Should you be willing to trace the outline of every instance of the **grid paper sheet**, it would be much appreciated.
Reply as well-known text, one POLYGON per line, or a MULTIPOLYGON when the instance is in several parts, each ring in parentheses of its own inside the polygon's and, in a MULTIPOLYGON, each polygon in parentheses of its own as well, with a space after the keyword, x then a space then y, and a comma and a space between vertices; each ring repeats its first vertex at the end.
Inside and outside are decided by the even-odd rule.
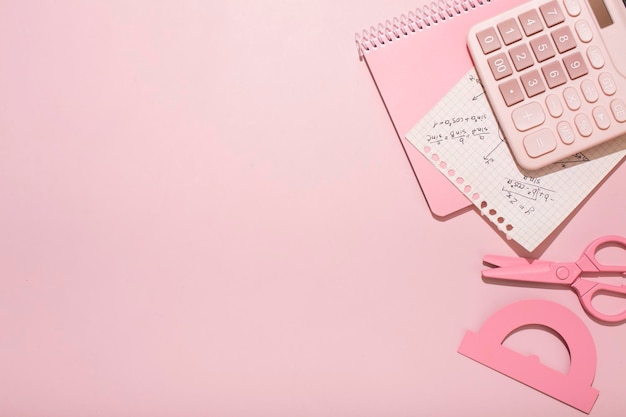
POLYGON ((500 131, 475 71, 471 69, 434 108, 407 133, 406 138, 421 152, 500 230, 527 250, 531 252, 549 236, 620 161, 626 153, 626 135, 537 171, 525 171, 516 165, 500 131))

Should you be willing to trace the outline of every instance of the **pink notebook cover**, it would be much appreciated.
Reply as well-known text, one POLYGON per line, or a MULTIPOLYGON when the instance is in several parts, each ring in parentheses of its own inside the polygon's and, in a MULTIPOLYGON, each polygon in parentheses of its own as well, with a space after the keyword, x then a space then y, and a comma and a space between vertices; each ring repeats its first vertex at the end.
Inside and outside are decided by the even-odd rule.
POLYGON ((356 36, 361 58, 366 62, 432 213, 443 218, 471 205, 468 199, 453 185, 405 138, 406 134, 459 80, 473 65, 466 44, 466 37, 470 27, 477 23, 522 3, 527 0, 446 0, 425 5, 412 12, 381 24, 356 36))

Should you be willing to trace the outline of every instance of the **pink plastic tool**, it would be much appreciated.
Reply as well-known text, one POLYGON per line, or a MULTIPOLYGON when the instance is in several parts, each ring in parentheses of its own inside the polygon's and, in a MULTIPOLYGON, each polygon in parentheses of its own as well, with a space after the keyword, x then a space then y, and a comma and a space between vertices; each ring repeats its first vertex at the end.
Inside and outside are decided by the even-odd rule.
POLYGON ((599 391, 591 386, 595 376, 597 359, 596 348, 590 333, 580 318, 566 308, 553 302, 542 300, 525 300, 508 305, 491 316, 476 333, 467 331, 458 349, 459 353, 586 413, 590 413, 599 395, 599 391), (563 373, 542 364, 537 356, 525 356, 502 345, 506 338, 515 331, 533 325, 544 326, 557 332, 565 343, 570 355, 570 368, 568 373, 563 373))
POLYGON ((484 262, 497 267, 482 271, 483 277, 492 279, 569 286, 577 293, 581 304, 589 315, 601 321, 612 323, 626 321, 626 310, 616 314, 605 314, 597 310, 592 304, 592 300, 596 295, 603 294, 616 297, 626 297, 626 286, 618 286, 594 281, 592 277, 597 277, 602 274, 626 275, 626 265, 605 265, 598 262, 596 255, 599 249, 609 246, 616 246, 626 250, 626 238, 619 236, 605 236, 592 241, 577 261, 568 263, 534 260, 523 258, 492 255, 488 255, 483 258, 484 262))

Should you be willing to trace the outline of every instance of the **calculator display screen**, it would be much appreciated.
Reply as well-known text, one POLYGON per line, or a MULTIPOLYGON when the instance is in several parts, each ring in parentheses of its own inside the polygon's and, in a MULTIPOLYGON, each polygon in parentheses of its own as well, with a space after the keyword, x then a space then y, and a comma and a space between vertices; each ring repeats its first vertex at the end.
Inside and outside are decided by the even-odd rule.
MULTIPOLYGON (((600 27, 601 28, 605 28, 613 23, 612 19, 603 0, 589 0, 589 3, 595 15, 597 21, 600 27)), ((626 0, 623 0, 623 1, 626 6, 626 0)))

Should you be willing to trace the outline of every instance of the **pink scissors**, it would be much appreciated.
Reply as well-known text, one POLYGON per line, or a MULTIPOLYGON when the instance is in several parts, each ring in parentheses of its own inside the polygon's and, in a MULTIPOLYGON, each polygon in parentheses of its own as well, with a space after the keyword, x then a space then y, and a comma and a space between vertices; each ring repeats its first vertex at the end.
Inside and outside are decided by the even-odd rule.
POLYGON ((563 285, 570 286, 577 294, 581 304, 588 314, 599 320, 611 323, 620 322, 626 320, 626 310, 620 313, 611 315, 605 314, 597 310, 592 304, 592 299, 600 293, 626 298, 626 286, 620 286, 597 282, 582 277, 597 277, 601 273, 605 273, 626 276, 626 265, 604 265, 597 261, 596 254, 601 247, 616 246, 626 249, 626 238, 619 236, 606 236, 597 239, 590 243, 576 262, 569 263, 534 260, 523 258, 492 255, 486 255, 483 259, 485 263, 495 266, 496 268, 485 270, 482 273, 485 278, 523 282, 563 285))

